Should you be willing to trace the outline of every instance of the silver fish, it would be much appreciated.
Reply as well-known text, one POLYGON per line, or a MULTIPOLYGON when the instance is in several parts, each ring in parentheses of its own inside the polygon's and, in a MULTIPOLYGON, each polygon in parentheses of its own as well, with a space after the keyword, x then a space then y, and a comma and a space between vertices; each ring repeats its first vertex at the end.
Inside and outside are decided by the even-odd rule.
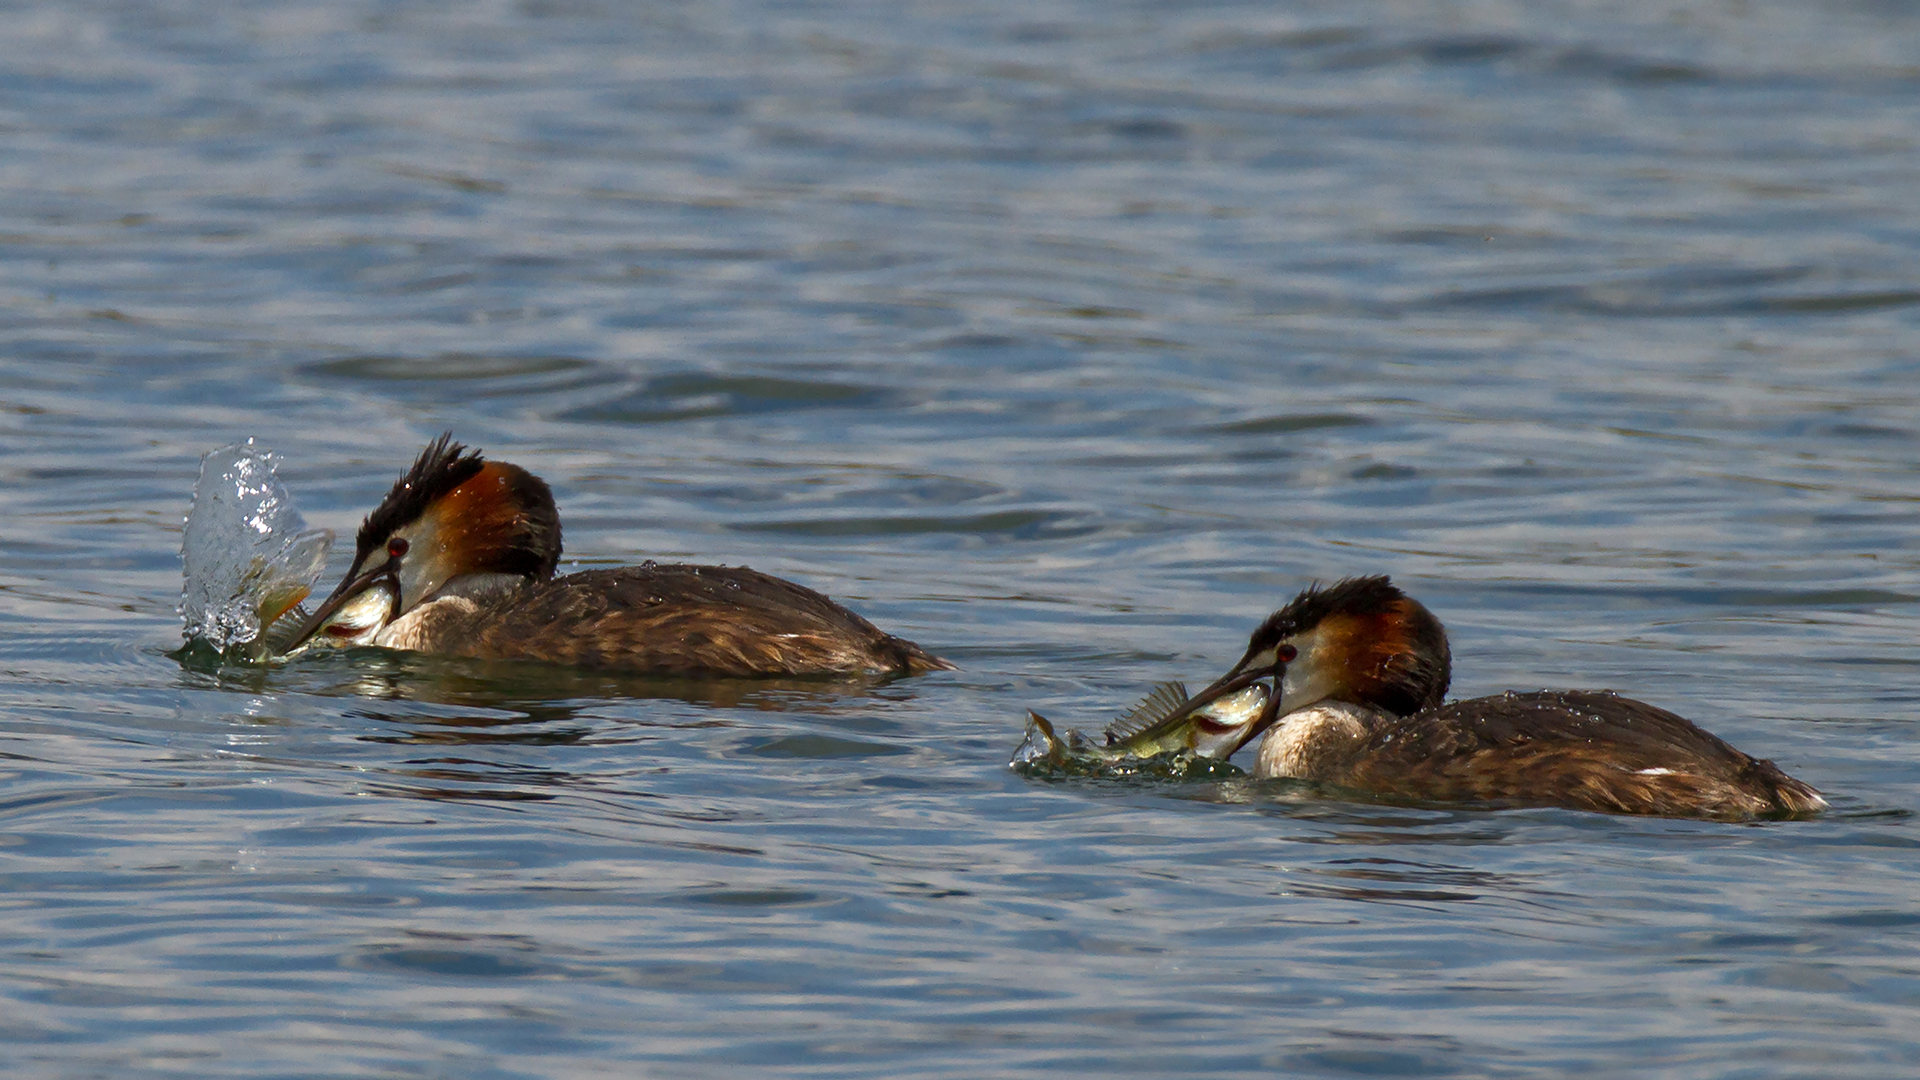
MULTIPOLYGON (((394 606, 394 594, 391 586, 383 582, 369 587, 331 613, 311 634, 305 635, 298 645, 284 654, 289 656, 304 652, 311 648, 339 648, 369 644, 391 619, 394 606)), ((305 619, 284 620, 296 632, 305 619)), ((276 638, 269 638, 270 643, 278 644, 276 638)))
POLYGON ((1098 741, 1072 729, 1060 736, 1049 721, 1029 709, 1025 737, 1008 766, 1025 772, 1053 772, 1074 775, 1132 775, 1143 771, 1181 776, 1212 773, 1215 765, 1231 771, 1224 760, 1248 739, 1248 732, 1264 714, 1269 697, 1266 685, 1255 683, 1197 709, 1188 709, 1189 696, 1183 683, 1171 682, 1158 686, 1128 713, 1107 726, 1098 741))

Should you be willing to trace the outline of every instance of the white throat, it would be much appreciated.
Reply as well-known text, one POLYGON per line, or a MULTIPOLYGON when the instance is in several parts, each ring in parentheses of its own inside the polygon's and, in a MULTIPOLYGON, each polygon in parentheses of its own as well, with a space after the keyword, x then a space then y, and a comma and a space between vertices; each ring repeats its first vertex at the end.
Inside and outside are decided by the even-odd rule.
POLYGON ((1383 712, 1367 706, 1337 701, 1321 701, 1280 717, 1263 738, 1258 749, 1254 775, 1259 778, 1335 779, 1365 742, 1383 712))

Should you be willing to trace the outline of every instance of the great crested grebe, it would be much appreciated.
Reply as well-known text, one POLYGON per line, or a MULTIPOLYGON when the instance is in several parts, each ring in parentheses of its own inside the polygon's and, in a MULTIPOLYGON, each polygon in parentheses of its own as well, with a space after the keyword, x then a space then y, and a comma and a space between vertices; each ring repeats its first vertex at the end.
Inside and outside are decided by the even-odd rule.
POLYGON ((1380 575, 1308 588, 1255 629, 1245 655, 1226 675, 1186 703, 1184 713, 1271 676, 1276 686, 1264 716, 1248 728, 1234 750, 1264 731, 1254 770, 1257 777, 1307 779, 1396 799, 1556 806, 1610 813, 1738 819, 1815 813, 1828 805, 1817 791, 1765 760, 1752 758, 1672 712, 1606 691, 1522 691, 1443 704, 1450 679, 1450 650, 1439 619, 1380 575))
POLYGON ((889 635, 817 591, 743 567, 654 564, 553 576, 561 550, 561 527, 551 491, 541 479, 513 464, 491 461, 453 441, 449 432, 430 444, 357 530, 355 560, 341 583, 300 628, 283 652, 323 645, 370 645, 484 659, 532 660, 637 673, 690 676, 794 676, 842 674, 911 674, 955 667, 912 642, 889 635))

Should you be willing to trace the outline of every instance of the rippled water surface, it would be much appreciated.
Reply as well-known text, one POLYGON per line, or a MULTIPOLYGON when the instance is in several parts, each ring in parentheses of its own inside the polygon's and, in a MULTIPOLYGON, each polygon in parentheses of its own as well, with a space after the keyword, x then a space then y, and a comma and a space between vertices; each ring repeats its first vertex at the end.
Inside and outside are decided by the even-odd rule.
POLYGON ((125 3, 9 4, 0 49, 0 1058, 9 1076, 1017 1076, 1902 1077, 1920 1072, 1920 676, 1915 629, 1920 498, 1920 11, 1874 0, 843 4, 125 3), (959 662, 963 670, 877 685, 654 682, 359 651, 261 672, 177 664, 180 529, 201 453, 252 435, 275 448, 308 521, 350 531, 427 439, 445 429, 552 482, 576 566, 696 558, 789 575, 959 662), (1755 825, 1364 805, 1284 785, 1023 780, 1006 769, 1026 706, 1089 727, 1161 679, 1205 681, 1237 656, 1254 621, 1312 578, 1389 571, 1448 623, 1459 695, 1553 686, 1617 687, 1679 712, 1831 793, 1825 818, 1755 825))

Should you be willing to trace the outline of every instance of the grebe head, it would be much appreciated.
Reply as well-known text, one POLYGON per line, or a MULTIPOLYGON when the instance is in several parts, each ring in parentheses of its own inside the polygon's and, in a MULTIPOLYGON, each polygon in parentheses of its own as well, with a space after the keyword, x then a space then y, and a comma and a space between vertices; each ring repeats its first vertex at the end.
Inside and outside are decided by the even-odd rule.
POLYGON ((365 644, 391 621, 452 588, 492 587, 551 578, 561 551, 561 528, 551 491, 543 481, 516 465, 490 461, 452 440, 450 431, 428 445, 357 531, 355 560, 342 581, 301 629, 285 651, 292 651, 317 636, 334 645, 365 644))
POLYGON ((1251 637, 1248 652, 1234 670, 1273 669, 1279 681, 1276 707, 1281 715, 1330 699, 1372 706, 1402 716, 1442 704, 1450 682, 1450 650, 1443 626, 1427 608, 1398 590, 1385 575, 1344 579, 1330 586, 1311 586, 1261 624, 1251 637))
POLYGON ((1261 717, 1247 729, 1235 750, 1264 732, 1280 717, 1323 701, 1344 701, 1405 715, 1442 704, 1450 681, 1450 650, 1443 626, 1427 608, 1398 590, 1385 575, 1345 579, 1324 587, 1315 583, 1269 617, 1252 633, 1246 653, 1224 676, 1192 698, 1183 711, 1188 712, 1272 676, 1276 687, 1261 717))

